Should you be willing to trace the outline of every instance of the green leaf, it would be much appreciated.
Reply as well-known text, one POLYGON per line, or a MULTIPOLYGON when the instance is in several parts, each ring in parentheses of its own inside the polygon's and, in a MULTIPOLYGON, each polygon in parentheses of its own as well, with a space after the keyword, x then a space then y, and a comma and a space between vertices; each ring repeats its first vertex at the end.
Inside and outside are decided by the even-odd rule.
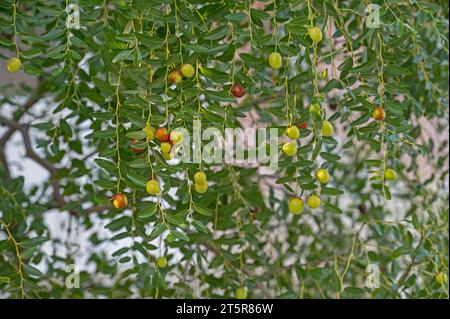
POLYGON ((354 68, 349 72, 356 73, 362 73, 372 71, 375 66, 377 62, 377 58, 374 58, 354 68))
POLYGON ((204 91, 206 97, 210 100, 218 102, 235 102, 236 100, 235 98, 231 96, 228 92, 220 91, 215 91, 208 90, 204 91))
POLYGON ((131 221, 130 217, 126 216, 123 216, 113 220, 106 225, 104 227, 112 231, 116 231, 122 228, 123 227, 131 225, 131 221))
POLYGON ((334 205, 330 203, 324 203, 324 207, 325 211, 328 211, 335 214, 341 214, 343 213, 341 209, 335 205, 334 205))
POLYGON ((226 25, 222 25, 224 26, 220 26, 215 29, 208 32, 204 37, 205 40, 218 40, 222 39, 226 36, 228 31, 228 26, 226 25))
POLYGON ((194 211, 202 215, 208 216, 212 216, 213 214, 213 212, 208 208, 197 202, 193 204, 194 211))
POLYGON ((96 180, 95 179, 94 184, 101 188, 109 190, 115 189, 117 185, 112 182, 104 180, 96 180))
POLYGON ((164 232, 167 228, 164 224, 160 223, 162 224, 157 224, 155 228, 152 231, 149 237, 151 238, 155 238, 157 237, 164 232))
POLYGON ((32 247, 41 245, 42 244, 47 241, 49 241, 49 238, 47 237, 36 237, 28 239, 19 242, 20 246, 32 247))
POLYGON ((29 75, 33 76, 37 76, 41 75, 42 71, 40 68, 30 65, 24 65, 24 72, 28 74, 29 75))
POLYGON ((126 51, 119 52, 112 60, 113 63, 119 62, 127 58, 131 55, 133 51, 131 50, 124 50, 126 51))
POLYGON ((144 208, 140 209, 137 213, 137 218, 141 220, 143 219, 147 219, 153 216, 157 212, 157 208, 156 203, 151 202, 148 202, 144 208))
POLYGON ((329 187, 322 187, 321 190, 321 194, 326 195, 334 196, 338 195, 342 195, 344 192, 338 189, 329 187))
POLYGON ((138 174, 133 172, 129 172, 126 176, 132 183, 141 188, 145 188, 147 183, 147 178, 142 176, 138 174))
POLYGON ((99 159, 95 159, 94 161, 99 167, 103 168, 107 171, 112 171, 117 170, 117 166, 116 163, 113 162, 108 160, 97 158, 99 159))
POLYGON ((198 220, 194 220, 192 223, 195 228, 199 231, 205 233, 209 233, 209 231, 208 229, 202 221, 198 220))
POLYGON ((132 139, 141 140, 146 139, 146 132, 142 131, 136 131, 128 132, 126 135, 127 138, 132 139))
POLYGON ((185 241, 190 241, 189 237, 183 233, 176 230, 171 230, 171 232, 170 233, 177 238, 178 238, 185 241))
POLYGON ((321 152, 320 155, 324 160, 332 162, 338 161, 342 158, 340 156, 333 154, 332 154, 328 152, 321 152))
POLYGON ((130 248, 128 247, 123 247, 119 249, 112 253, 112 257, 117 257, 124 254, 124 253, 128 252, 130 248))
POLYGON ((44 274, 38 269, 28 264, 24 264, 23 267, 24 272, 29 275, 33 277, 35 277, 39 278, 44 277, 44 274))

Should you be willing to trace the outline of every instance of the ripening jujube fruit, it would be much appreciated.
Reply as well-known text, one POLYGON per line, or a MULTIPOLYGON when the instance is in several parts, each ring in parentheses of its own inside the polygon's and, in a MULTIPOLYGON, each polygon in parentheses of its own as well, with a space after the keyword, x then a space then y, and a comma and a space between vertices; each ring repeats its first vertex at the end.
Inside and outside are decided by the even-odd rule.
POLYGON ((372 117, 377 121, 382 121, 384 120, 386 115, 385 112, 384 108, 380 106, 377 106, 372 113, 372 117))
POLYGON ((282 65, 282 57, 278 52, 274 52, 269 55, 269 64, 271 68, 275 69, 279 69, 282 65))
POLYGON ((310 112, 314 112, 320 115, 321 113, 321 108, 320 104, 316 103, 314 103, 309 106, 309 110, 310 112))
POLYGON ((174 84, 179 84, 182 80, 182 75, 180 71, 178 70, 173 70, 169 75, 169 81, 174 84))
POLYGON ((13 57, 15 58, 10 58, 7 62, 6 67, 9 72, 12 73, 18 72, 21 68, 21 61, 19 58, 13 57))
POLYGON ((142 130, 145 132, 146 132, 147 136, 146 137, 148 141, 150 141, 154 139, 155 135, 155 129, 151 126, 147 124, 142 130))
POLYGON ((323 36, 322 37, 322 32, 320 28, 316 27, 313 27, 309 29, 308 33, 311 39, 314 43, 317 43, 321 41, 323 36))
POLYGON ((298 139, 300 136, 300 132, 297 126, 288 126, 286 130, 286 135, 291 139, 298 139))
POLYGON ((321 133, 323 136, 332 136, 334 133, 334 128, 332 124, 327 120, 324 120, 322 124, 322 128, 321 133))
POLYGON ((168 142, 170 139, 170 135, 165 127, 160 127, 156 129, 155 134, 156 138, 160 141, 163 142, 168 142))
POLYGON ((170 137, 169 137, 171 145, 172 144, 178 144, 182 142, 183 138, 183 134, 180 132, 175 130, 170 133, 170 137))
POLYGON ((245 89, 242 85, 238 84, 232 85, 231 92, 235 97, 240 98, 245 95, 245 89))
POLYGON ((168 262, 166 258, 164 257, 158 257, 156 261, 157 267, 159 268, 163 268, 167 267, 168 262))
POLYGON ((195 75, 195 71, 194 67, 190 64, 183 64, 180 69, 181 73, 184 77, 190 78, 194 76, 195 75))
POLYGON ((245 288, 238 288, 237 290, 236 288, 235 295, 236 299, 246 299, 247 297, 247 289, 245 288))
POLYGON ((127 206, 128 203, 126 195, 122 193, 118 193, 114 195, 112 201, 113 199, 113 206, 118 209, 121 209, 127 206))
POLYGON ((329 174, 328 170, 324 169, 319 169, 316 174, 316 178, 323 184, 325 184, 329 182, 330 175, 329 174))
POLYGON ((306 129, 308 128, 308 124, 307 122, 304 122, 297 124, 297 127, 300 129, 306 129))
POLYGON ((208 186, 206 182, 202 184, 200 183, 194 183, 194 190, 198 193, 202 194, 206 192, 208 188, 208 186))
POLYGON ((289 142, 287 143, 285 143, 282 148, 283 152, 288 156, 294 156, 297 152, 297 147, 295 143, 289 142))
POLYGON ((174 158, 175 154, 171 152, 166 152, 168 153, 163 153, 161 154, 163 158, 164 159, 168 161, 168 160, 172 160, 174 158))
POLYGON ((163 154, 166 153, 170 153, 172 146, 170 143, 166 142, 162 142, 161 145, 161 151, 163 154))
POLYGON ((437 274, 436 272, 435 278, 438 284, 442 286, 448 283, 448 275, 444 273, 440 272, 438 272, 437 274))
POLYGON ((307 204, 311 209, 315 209, 319 207, 321 203, 321 201, 319 197, 316 195, 314 194, 308 197, 307 204))
POLYGON ((397 179, 397 175, 396 171, 390 168, 389 168, 385 170, 384 174, 384 178, 387 180, 391 181, 395 181, 397 179))
POLYGON ((160 190, 160 186, 158 181, 156 180, 148 180, 146 186, 146 190, 149 194, 154 195, 155 195, 159 194, 160 190))
POLYGON ((289 200, 288 205, 289 212, 295 215, 298 215, 302 213, 304 209, 304 201, 300 198, 294 197, 289 200))
MULTIPOLYGON (((133 146, 131 147, 132 153, 133 151, 136 155, 137 154, 141 153, 145 151, 145 149, 141 148, 133 147, 133 146)), ((136 139, 132 139, 131 142, 132 145, 136 144, 140 142, 140 141, 136 139)))
POLYGON ((207 177, 205 173, 200 171, 194 174, 194 182, 198 184, 202 184, 206 183, 207 177))

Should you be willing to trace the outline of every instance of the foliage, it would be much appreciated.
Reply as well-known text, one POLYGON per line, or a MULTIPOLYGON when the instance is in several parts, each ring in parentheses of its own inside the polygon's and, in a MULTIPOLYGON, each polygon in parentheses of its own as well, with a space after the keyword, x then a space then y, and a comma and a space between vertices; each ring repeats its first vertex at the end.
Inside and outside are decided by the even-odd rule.
POLYGON ((17 85, 1 88, 0 185, 0 295, 13 298, 152 297, 233 297, 237 288, 247 287, 249 297, 312 298, 425 298, 448 297, 448 280, 435 280, 448 272, 448 139, 441 135, 448 133, 448 5, 446 1, 393 0, 373 1, 380 6, 380 27, 369 28, 364 21, 369 1, 297 0, 256 1, 214 0, 79 0, 81 29, 65 28, 71 1, 2 0, 0 4, 0 58, 20 57, 24 72, 36 79, 36 87, 17 85), (131 139, 146 139, 141 129, 148 125, 192 129, 194 119, 202 120, 202 127, 231 128, 254 126, 278 128, 281 134, 288 125, 308 122, 308 128, 302 128, 296 157, 280 154, 279 170, 268 175, 251 165, 168 163, 162 157, 156 140, 135 143, 143 152, 132 152, 131 139), (48 171, 48 180, 34 187, 26 184, 27 177, 11 171, 6 145, 14 134, 20 135, 27 157, 48 171), (322 197, 321 207, 295 216, 288 213, 287 200, 294 195, 307 199, 314 192, 322 197), (185 63, 194 65, 195 75, 174 86, 168 80, 169 72, 185 63), (81 267, 81 289, 66 287, 66 266, 75 263, 81 267), (367 264, 378 264, 380 271, 380 288, 365 287, 367 264), (193 191, 193 174, 199 170, 206 171, 209 187, 205 195, 193 191), (159 179, 163 187, 161 196, 148 196, 144 185, 150 177, 159 179), (127 209, 114 209, 110 198, 119 191, 128 196, 127 209), (268 68, 268 55, 278 51, 283 57, 281 69, 268 68), (314 44, 307 33, 311 26, 317 26, 323 31, 323 40, 314 44), (330 183, 324 186, 314 176, 319 167, 330 171, 330 183), (322 121, 329 120, 338 131, 332 136, 321 136, 322 121), (238 100, 229 93, 233 83, 245 86, 245 97, 238 100), (373 121, 371 112, 380 104, 386 111, 385 121, 373 121), (386 181, 382 172, 389 167, 397 170, 398 181, 386 181), (169 266, 158 269, 155 258, 166 256, 169 266), (65 218, 62 227, 56 226, 54 212, 65 218), (318 113, 309 109, 311 104, 319 105, 318 113))

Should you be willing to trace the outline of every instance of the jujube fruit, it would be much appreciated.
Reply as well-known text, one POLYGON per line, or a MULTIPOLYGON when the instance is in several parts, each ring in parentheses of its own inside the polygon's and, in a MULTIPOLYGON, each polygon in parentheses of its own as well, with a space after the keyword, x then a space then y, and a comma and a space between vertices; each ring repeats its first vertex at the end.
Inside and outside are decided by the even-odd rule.
POLYGON ((304 201, 301 199, 296 197, 289 199, 288 206, 289 212, 295 215, 298 215, 302 213, 304 209, 304 201))
POLYGON ((183 134, 179 131, 178 131, 175 130, 170 133, 170 143, 173 144, 178 144, 182 142, 183 138, 183 134))
POLYGON ((188 78, 190 78, 194 76, 195 75, 195 71, 194 67, 190 64, 183 64, 180 69, 182 75, 188 78))
POLYGON ((245 95, 245 89, 242 85, 238 84, 232 85, 231 92, 235 97, 240 98, 245 95))
POLYGON ((168 160, 169 160, 173 159, 175 154, 171 152, 167 152, 169 153, 162 153, 162 155, 163 159, 168 160))
POLYGON ((18 72, 21 68, 21 61, 19 58, 13 57, 15 58, 11 58, 7 61, 6 66, 7 70, 11 73, 13 73, 18 72))
POLYGON ((447 274, 441 272, 437 272, 439 273, 436 273, 435 278, 438 284, 442 285, 440 286, 447 284, 448 282, 448 278, 447 274))
POLYGON ((158 257, 156 261, 156 263, 158 267, 159 268, 163 268, 167 267, 168 262, 166 258, 164 257, 158 257))
MULTIPOLYGON (((134 147, 132 146, 131 148, 132 152, 134 152, 136 154, 143 153, 141 152, 145 151, 145 149, 134 147)), ((140 141, 136 139, 132 139, 131 142, 131 144, 134 145, 140 142, 140 141)))
POLYGON ((389 168, 385 170, 384 174, 384 178, 387 180, 391 181, 395 181, 397 179, 397 175, 396 171, 390 168, 389 168))
POLYGON ((148 125, 147 125, 142 129, 145 133, 146 131, 147 136, 147 140, 150 141, 154 139, 155 135, 155 130, 152 126, 148 125))
POLYGON ((207 183, 202 184, 198 183, 194 183, 194 190, 198 193, 202 194, 206 192, 208 188, 208 187, 207 183))
POLYGON ((194 174, 194 182, 199 184, 203 184, 206 183, 207 177, 205 173, 200 171, 194 174))
POLYGON ((170 135, 165 127, 160 127, 156 129, 155 134, 155 135, 159 141, 164 142, 168 142, 170 139, 170 135))
POLYGON ((127 206, 127 198, 125 194, 121 193, 118 193, 114 195, 112 201, 113 199, 113 206, 118 209, 121 209, 127 206))
POLYGON ((247 289, 245 288, 238 288, 237 290, 236 288, 235 295, 236 299, 246 299, 247 297, 247 289))
POLYGON ((321 108, 320 104, 316 103, 314 103, 309 106, 309 111, 311 112, 315 112, 320 115, 321 113, 321 108))
POLYGON ((160 186, 158 181, 156 180, 149 180, 146 185, 146 190, 149 194, 154 195, 155 195, 159 194, 160 190, 160 186))
POLYGON ((324 120, 322 124, 322 128, 321 133, 323 136, 332 136, 334 133, 334 128, 332 124, 327 120, 324 120))
POLYGON ((380 106, 377 106, 372 113, 372 117, 377 121, 382 121, 384 120, 386 115, 385 112, 384 108, 380 106))
POLYGON ((308 124, 307 122, 303 122, 299 124, 297 124, 297 127, 300 129, 307 129, 308 125, 308 124))
POLYGON ((162 142, 164 143, 161 143, 161 152, 164 153, 168 153, 170 152, 172 147, 170 143, 166 142, 162 142))
POLYGON ((271 68, 278 69, 282 66, 282 57, 278 52, 274 52, 269 55, 269 64, 271 68))
POLYGON ((182 80, 182 75, 180 71, 179 70, 175 70, 171 72, 170 71, 169 77, 169 81, 174 84, 177 84, 181 82, 182 80))
POLYGON ((314 43, 317 43, 321 41, 323 36, 322 37, 322 32, 320 28, 316 27, 313 27, 309 29, 308 33, 311 39, 314 43))
POLYGON ((320 198, 316 195, 310 195, 307 201, 308 208, 309 206, 311 209, 315 209, 319 207, 321 203, 321 202, 320 198))
POLYGON ((300 132, 297 126, 288 126, 286 130, 286 135, 291 139, 298 139, 300 136, 300 132))
POLYGON ((287 156, 294 156, 297 152, 297 148, 296 144, 292 143, 293 142, 288 142, 283 145, 282 150, 287 156))
POLYGON ((316 178, 323 184, 325 184, 329 182, 330 175, 329 174, 328 170, 324 169, 319 169, 316 174, 316 178))

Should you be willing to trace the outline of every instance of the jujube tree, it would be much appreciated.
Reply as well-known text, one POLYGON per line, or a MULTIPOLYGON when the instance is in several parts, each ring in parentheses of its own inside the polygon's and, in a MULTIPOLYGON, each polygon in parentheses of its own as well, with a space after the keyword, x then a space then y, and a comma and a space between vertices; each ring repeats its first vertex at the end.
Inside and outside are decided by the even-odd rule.
POLYGON ((448 3, 444 1, 396 1, 270 0, 264 1, 106 0, 52 1, 4 0, 0 5, 0 57, 6 63, 1 76, 15 81, 1 86, 0 134, 0 296, 18 298, 143 297, 166 298, 215 297, 252 298, 371 298, 448 297, 448 3), (262 163, 188 162, 177 160, 196 121, 219 130, 255 127, 276 128, 279 136, 277 169, 266 169, 262 163), (35 186, 10 162, 11 151, 31 160, 47 172, 48 180, 35 186), (80 266, 80 288, 66 286, 67 265, 80 266), (18 147, 8 143, 15 135, 22 141, 18 147), (25 75, 33 85, 16 83, 25 75))

